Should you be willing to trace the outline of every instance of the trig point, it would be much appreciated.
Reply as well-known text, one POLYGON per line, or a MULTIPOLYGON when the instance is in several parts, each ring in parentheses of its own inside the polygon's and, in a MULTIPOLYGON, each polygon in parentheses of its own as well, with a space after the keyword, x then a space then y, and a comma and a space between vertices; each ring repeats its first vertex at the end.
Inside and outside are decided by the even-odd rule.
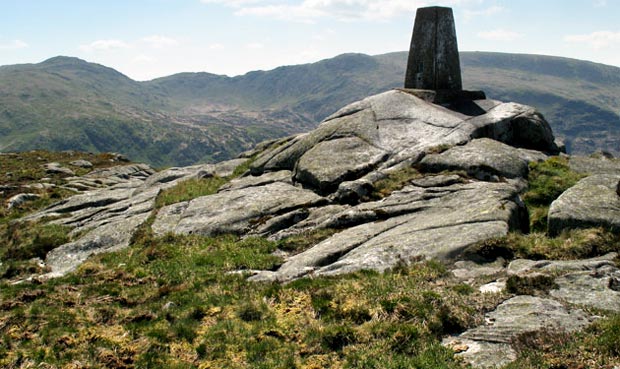
POLYGON ((417 10, 411 43, 405 80, 405 89, 446 90, 458 91, 462 90, 462 84, 458 49, 454 19, 452 9, 444 7, 425 7, 417 10))

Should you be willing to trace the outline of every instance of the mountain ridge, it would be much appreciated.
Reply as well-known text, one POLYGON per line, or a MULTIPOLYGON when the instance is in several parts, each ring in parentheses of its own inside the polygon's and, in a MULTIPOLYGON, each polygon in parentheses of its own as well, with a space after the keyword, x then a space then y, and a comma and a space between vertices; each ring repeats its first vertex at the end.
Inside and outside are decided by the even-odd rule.
MULTIPOLYGON (((181 165, 229 158, 263 140, 307 131, 340 107, 363 97, 401 86, 406 62, 406 52, 395 52, 376 56, 348 53, 314 63, 279 67, 270 71, 256 71, 233 77, 208 73, 181 73, 144 82, 135 81, 111 68, 70 57, 55 57, 38 64, 26 64, 0 67, 0 151, 19 151, 41 148, 56 150, 120 151, 137 160, 159 165, 181 165)), ((526 54, 510 54, 479 52, 463 52, 461 58, 465 88, 485 90, 488 96, 499 100, 520 102, 539 108, 549 120, 557 135, 565 139, 569 151, 583 154, 598 150, 620 154, 620 135, 617 128, 620 123, 620 68, 572 59, 526 54)))

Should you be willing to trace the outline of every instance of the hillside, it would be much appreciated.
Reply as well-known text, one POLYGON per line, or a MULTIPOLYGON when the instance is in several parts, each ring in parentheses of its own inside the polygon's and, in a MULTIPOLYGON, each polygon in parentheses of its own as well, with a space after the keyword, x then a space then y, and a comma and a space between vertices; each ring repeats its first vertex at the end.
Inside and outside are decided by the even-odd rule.
MULTIPOLYGON (((136 82, 109 68, 72 58, 57 57, 38 64, 0 67, 0 151, 28 150, 36 148, 123 152, 133 159, 157 165, 182 165, 198 162, 208 162, 228 158, 260 141, 309 130, 324 118, 346 104, 372 94, 401 86, 406 62, 406 52, 374 56, 346 54, 311 64, 280 67, 270 71, 257 71, 233 78, 205 73, 183 73, 146 82, 136 82)), ((619 68, 570 59, 532 55, 463 52, 461 56, 465 88, 485 90, 490 97, 505 101, 516 101, 538 107, 550 122, 556 135, 565 139, 569 151, 583 154, 602 149, 620 155, 620 76, 619 68)))
POLYGON ((170 97, 134 81, 110 68, 73 58, 57 57, 36 65, 21 65, 0 67, 0 151, 19 151, 35 149, 64 150, 76 150, 98 152, 113 151, 122 152, 134 159, 162 166, 190 164, 196 162, 214 161, 227 158, 265 139, 296 133, 311 128, 308 123, 293 114, 282 111, 239 111, 231 110, 224 113, 181 115, 174 112, 173 101, 170 97))
POLYGON ((0 167, 10 169, 0 179, 0 240, 0 368, 294 368, 305 369, 328 368, 505 368, 616 368, 620 361, 620 159, 560 155, 549 125, 537 110, 520 104, 478 99, 472 116, 430 103, 406 91, 393 89, 346 106, 311 132, 261 145, 239 159, 155 171, 149 165, 130 163, 120 156, 38 152, 0 154, 0 167))

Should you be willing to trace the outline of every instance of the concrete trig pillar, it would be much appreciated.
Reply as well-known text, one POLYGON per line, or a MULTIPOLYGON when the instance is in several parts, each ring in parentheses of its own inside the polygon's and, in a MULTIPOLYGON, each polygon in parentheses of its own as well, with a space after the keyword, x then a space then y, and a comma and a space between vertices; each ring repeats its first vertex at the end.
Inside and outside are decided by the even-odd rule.
POLYGON ((405 80, 405 89, 446 90, 458 91, 462 90, 462 84, 460 64, 454 19, 452 9, 444 7, 425 7, 417 10, 411 43, 405 80))

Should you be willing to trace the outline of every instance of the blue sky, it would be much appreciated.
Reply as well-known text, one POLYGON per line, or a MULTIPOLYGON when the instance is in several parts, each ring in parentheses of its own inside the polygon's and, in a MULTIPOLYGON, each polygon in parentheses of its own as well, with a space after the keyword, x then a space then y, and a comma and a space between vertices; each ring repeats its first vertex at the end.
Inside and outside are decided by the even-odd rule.
POLYGON ((409 45, 416 7, 438 5, 454 7, 460 50, 465 51, 494 51, 564 56, 620 66, 620 0, 451 0, 437 1, 415 0, 100 0, 0 0, 0 65, 40 62, 50 57, 61 55, 73 56, 112 67, 137 80, 145 80, 186 71, 206 71, 219 74, 238 75, 253 70, 265 70, 285 65, 313 62, 347 52, 374 54, 406 50, 409 45))

